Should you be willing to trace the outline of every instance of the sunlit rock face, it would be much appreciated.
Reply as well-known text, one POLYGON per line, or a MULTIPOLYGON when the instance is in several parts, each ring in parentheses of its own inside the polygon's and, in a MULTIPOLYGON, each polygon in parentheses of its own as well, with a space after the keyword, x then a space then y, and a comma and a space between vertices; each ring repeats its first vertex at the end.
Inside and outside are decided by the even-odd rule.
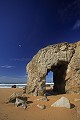
POLYGON ((76 92, 77 94, 80 90, 80 40, 79 42, 70 44, 66 42, 64 43, 56 44, 48 46, 38 51, 38 52, 27 65, 26 70, 27 68, 28 78, 26 92, 32 94, 36 96, 40 96, 41 95, 43 96, 46 92, 46 88, 45 84, 46 80, 46 76, 50 70, 51 71, 55 73, 53 74, 54 82, 54 87, 53 91, 59 93, 66 93, 64 92, 72 93, 76 92))

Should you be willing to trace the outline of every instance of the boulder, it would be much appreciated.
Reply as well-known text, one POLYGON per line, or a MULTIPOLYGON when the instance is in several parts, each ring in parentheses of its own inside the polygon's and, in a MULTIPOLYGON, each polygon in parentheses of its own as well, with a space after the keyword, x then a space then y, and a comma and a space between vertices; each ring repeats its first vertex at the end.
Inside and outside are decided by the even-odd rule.
POLYGON ((70 102, 66 97, 61 97, 61 98, 51 105, 51 107, 63 107, 70 108, 71 107, 70 102))
POLYGON ((27 102, 27 97, 25 96, 21 93, 15 93, 15 92, 4 102, 7 103, 11 103, 9 102, 15 103, 16 102, 16 98, 18 98, 22 100, 26 100, 27 102))
POLYGON ((12 88, 16 88, 16 85, 12 85, 12 88))
POLYGON ((17 107, 20 106, 22 106, 25 110, 27 107, 27 97, 21 93, 13 93, 5 102, 6 104, 10 103, 14 103, 17 107))

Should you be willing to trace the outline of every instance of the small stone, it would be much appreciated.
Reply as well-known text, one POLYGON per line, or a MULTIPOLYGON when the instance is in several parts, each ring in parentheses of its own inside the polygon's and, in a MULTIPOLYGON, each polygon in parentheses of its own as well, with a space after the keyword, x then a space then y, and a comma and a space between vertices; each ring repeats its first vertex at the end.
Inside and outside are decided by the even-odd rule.
POLYGON ((41 109, 46 109, 46 106, 44 105, 38 104, 37 107, 41 109))
POLYGON ((47 97, 43 97, 35 100, 34 101, 40 100, 41 101, 48 101, 47 97))
POLYGON ((39 98, 39 100, 44 101, 48 101, 47 97, 41 97, 43 98, 39 98))
POLYGON ((80 99, 76 99, 78 98, 74 99, 75 102, 80 101, 80 99))

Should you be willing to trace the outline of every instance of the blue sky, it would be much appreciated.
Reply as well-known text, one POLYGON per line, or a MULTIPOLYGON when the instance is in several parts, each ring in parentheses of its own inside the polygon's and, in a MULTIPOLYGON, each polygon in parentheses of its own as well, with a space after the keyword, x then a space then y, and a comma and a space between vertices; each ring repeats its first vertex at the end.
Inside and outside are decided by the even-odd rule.
MULTIPOLYGON (((62 42, 76 42, 80 40, 80 1, 78 0, 0 0, 0 82, 26 82, 27 77, 26 72, 26 66, 27 64, 38 51, 40 49, 49 45, 62 42)), ((52 75, 49 75, 49 80, 51 76, 52 75)))

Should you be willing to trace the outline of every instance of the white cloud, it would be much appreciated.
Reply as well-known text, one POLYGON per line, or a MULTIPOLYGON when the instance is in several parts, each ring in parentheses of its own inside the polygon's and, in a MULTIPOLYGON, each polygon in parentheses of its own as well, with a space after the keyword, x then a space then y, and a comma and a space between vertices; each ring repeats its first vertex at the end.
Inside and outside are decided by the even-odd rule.
POLYGON ((74 25, 73 28, 73 30, 80 28, 80 20, 77 20, 74 25))
POLYGON ((10 61, 22 61, 20 62, 24 61, 28 61, 32 59, 30 58, 11 58, 10 61))
POLYGON ((11 68, 15 68, 15 66, 5 65, 1 66, 0 65, 1 68, 5 68, 10 69, 11 68))

